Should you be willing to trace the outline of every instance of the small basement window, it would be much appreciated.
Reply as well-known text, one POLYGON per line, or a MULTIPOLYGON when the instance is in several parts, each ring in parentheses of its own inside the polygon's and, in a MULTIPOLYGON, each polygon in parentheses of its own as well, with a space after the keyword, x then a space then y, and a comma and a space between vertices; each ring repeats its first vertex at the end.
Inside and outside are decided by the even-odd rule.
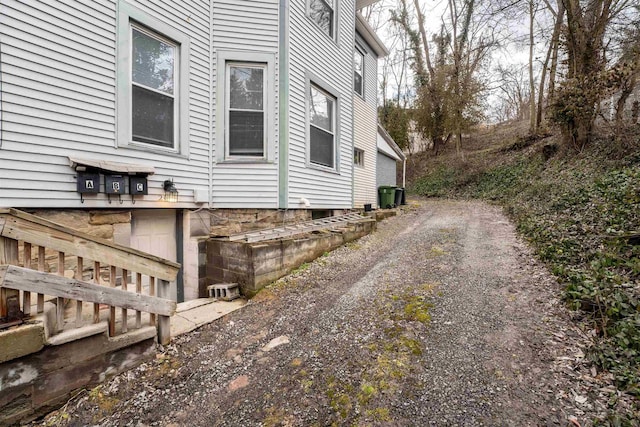
POLYGON ((357 166, 364 167, 364 150, 358 148, 354 148, 354 164, 357 166))

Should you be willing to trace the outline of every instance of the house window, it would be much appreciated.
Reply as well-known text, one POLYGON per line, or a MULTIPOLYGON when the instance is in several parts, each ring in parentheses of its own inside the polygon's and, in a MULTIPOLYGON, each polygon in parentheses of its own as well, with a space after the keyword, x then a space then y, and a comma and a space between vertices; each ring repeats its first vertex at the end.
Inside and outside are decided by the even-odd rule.
POLYGON ((309 16, 320 28, 328 37, 333 38, 334 36, 334 0, 309 0, 309 16))
POLYGON ((364 167, 364 150, 358 148, 354 148, 354 164, 357 166, 364 167))
POLYGON ((229 157, 239 156, 244 157, 263 157, 265 152, 266 134, 265 130, 266 118, 265 112, 266 64, 236 63, 228 63, 226 69, 226 119, 226 144, 229 157))
POLYGON ((334 168, 335 164, 335 116, 336 98, 312 84, 311 83, 308 95, 309 97, 309 114, 310 162, 319 165, 334 168))
POLYGON ((178 105, 176 100, 179 96, 176 83, 177 77, 177 55, 178 45, 148 30, 131 24, 131 137, 132 141, 168 148, 176 148, 178 105))
POLYGON ((361 96, 364 96, 364 54, 356 47, 354 50, 354 91, 361 96))

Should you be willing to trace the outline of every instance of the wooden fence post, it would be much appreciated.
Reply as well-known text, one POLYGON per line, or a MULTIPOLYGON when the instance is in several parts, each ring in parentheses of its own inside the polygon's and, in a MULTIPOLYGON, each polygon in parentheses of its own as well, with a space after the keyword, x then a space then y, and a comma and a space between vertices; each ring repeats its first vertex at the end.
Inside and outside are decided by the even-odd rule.
MULTIPOLYGON (((170 316, 158 315, 158 342, 163 345, 169 345, 171 337, 170 334, 170 316)), ((158 290, 157 295, 160 299, 161 298, 169 299, 170 287, 169 282, 165 280, 159 279, 157 281, 158 290)))
MULTIPOLYGON (((0 288, 0 318, 7 318, 6 321, 12 321, 19 320, 19 303, 20 295, 18 290, 4 288, 0 288)), ((19 265, 18 241, 10 238, 0 237, 0 265, 19 265)))

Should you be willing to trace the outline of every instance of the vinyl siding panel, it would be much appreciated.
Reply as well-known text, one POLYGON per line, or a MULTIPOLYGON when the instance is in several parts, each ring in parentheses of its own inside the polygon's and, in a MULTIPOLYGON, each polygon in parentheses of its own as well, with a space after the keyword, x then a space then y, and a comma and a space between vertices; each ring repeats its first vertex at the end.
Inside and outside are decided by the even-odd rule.
MULTIPOLYGON (((210 47, 209 2, 204 0, 190 1, 142 0, 129 3, 182 33, 190 39, 190 52, 181 58, 189 62, 190 75, 188 99, 189 111, 189 157, 158 151, 142 151, 117 145, 116 77, 117 73, 117 0, 48 0, 24 2, 13 0, 4 0, 0 3, 2 52, 3 118, 0 152, 0 205, 13 207, 82 208, 114 207, 107 202, 107 195, 87 196, 83 205, 76 190, 75 172, 70 168, 68 156, 148 165, 156 167, 156 174, 150 177, 148 197, 136 197, 136 207, 158 207, 163 179, 173 178, 180 193, 180 203, 175 207, 194 207, 192 193, 195 188, 207 188, 209 184, 210 84, 210 47)), ((122 207, 131 207, 128 195, 122 207)))
POLYGON ((289 144, 289 208, 300 208, 299 202, 302 197, 308 199, 313 209, 339 209, 352 207, 353 146, 353 89, 352 85, 354 32, 355 24, 355 5, 353 0, 336 2, 337 12, 337 41, 330 40, 306 15, 306 1, 290 2, 290 60, 289 71, 290 81, 289 94, 290 127, 289 144), (323 83, 329 86, 327 90, 332 89, 338 93, 339 114, 337 118, 338 138, 337 166, 336 171, 321 170, 308 164, 307 158, 306 78, 308 74, 320 80, 316 82, 321 88, 323 83))
POLYGON ((354 166, 354 207, 358 208, 362 208, 364 204, 370 203, 375 206, 377 198, 376 181, 377 125, 376 111, 372 106, 364 102, 357 94, 354 98, 354 145, 364 151, 364 167, 354 166))
MULTIPOLYGON (((224 99, 219 100, 217 86, 224 85, 224 70, 218 70, 218 51, 231 51, 238 52, 238 59, 246 52, 254 52, 275 55, 274 72, 274 91, 266 94, 272 98, 274 107, 273 118, 269 124, 271 131, 271 140, 269 162, 241 164, 222 161, 214 164, 212 200, 214 208, 278 208, 278 125, 279 121, 278 112, 279 79, 278 60, 279 38, 279 0, 250 1, 246 0, 215 1, 213 8, 213 95, 214 106, 223 105, 224 99)), ((212 124, 213 132, 212 159, 223 159, 225 150, 224 131, 224 117, 220 117, 214 107, 212 124)))
POLYGON ((363 150, 365 154, 364 167, 354 167, 354 207, 362 208, 364 204, 371 203, 374 207, 377 202, 376 167, 377 161, 377 57, 361 38, 357 36, 358 44, 366 51, 364 59, 364 97, 354 94, 354 146, 363 150))

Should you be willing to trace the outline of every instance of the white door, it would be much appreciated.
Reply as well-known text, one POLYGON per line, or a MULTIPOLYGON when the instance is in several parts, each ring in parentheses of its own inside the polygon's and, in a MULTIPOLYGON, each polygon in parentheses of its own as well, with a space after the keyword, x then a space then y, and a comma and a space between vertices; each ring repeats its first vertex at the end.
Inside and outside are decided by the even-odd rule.
MULTIPOLYGON (((138 250, 172 261, 177 262, 176 237, 176 212, 172 210, 151 209, 153 210, 135 210, 132 214, 131 237, 131 247, 138 250)), ((171 299, 177 300, 177 291, 176 282, 171 282, 170 293, 171 299)))

